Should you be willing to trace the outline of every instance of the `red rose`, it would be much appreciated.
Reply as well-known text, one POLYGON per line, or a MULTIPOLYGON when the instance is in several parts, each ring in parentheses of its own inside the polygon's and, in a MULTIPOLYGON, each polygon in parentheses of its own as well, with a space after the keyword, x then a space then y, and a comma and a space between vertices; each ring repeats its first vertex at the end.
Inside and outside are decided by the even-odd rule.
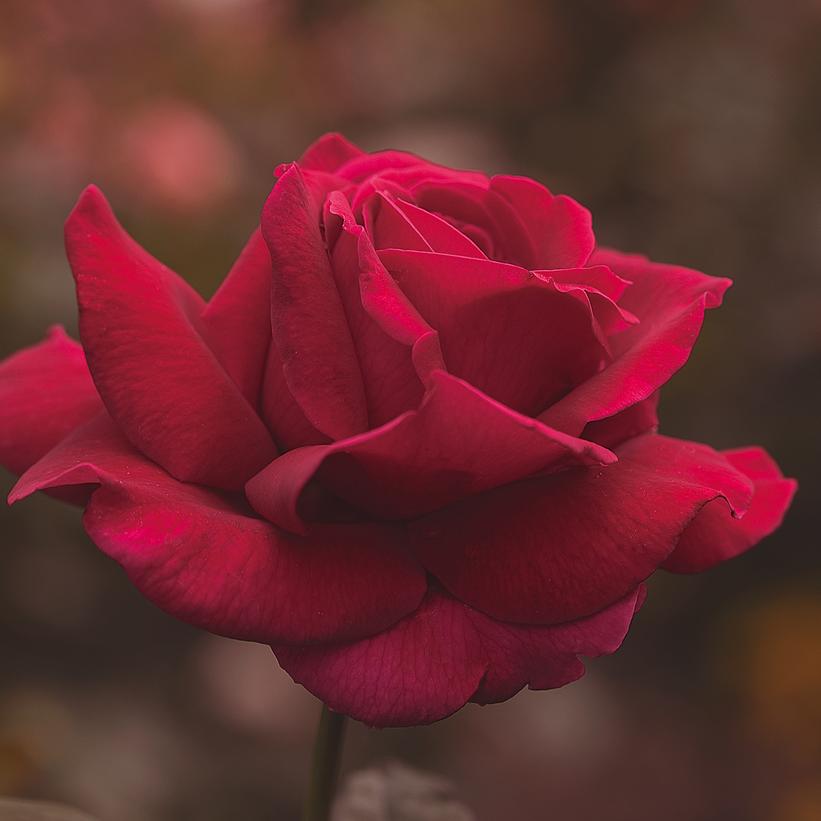
POLYGON ((299 162, 282 167, 257 230, 220 289, 208 303, 124 233, 98 189, 87 189, 66 224, 67 251, 77 284, 82 348, 55 329, 47 341, 10 357, 0 369, 1 460, 21 476, 11 500, 45 488, 85 503, 84 527, 100 549, 117 560, 145 595, 169 613, 213 632, 271 644, 283 668, 331 707, 373 725, 414 725, 442 718, 468 702, 504 701, 523 687, 558 688, 584 673, 579 657, 617 649, 643 596, 642 582, 657 569, 697 572, 744 551, 778 526, 796 487, 761 449, 724 452, 655 434, 658 390, 687 359, 707 308, 716 307, 730 283, 687 269, 596 248, 588 211, 529 179, 451 170, 402 152, 364 153, 335 134, 312 145, 299 162))

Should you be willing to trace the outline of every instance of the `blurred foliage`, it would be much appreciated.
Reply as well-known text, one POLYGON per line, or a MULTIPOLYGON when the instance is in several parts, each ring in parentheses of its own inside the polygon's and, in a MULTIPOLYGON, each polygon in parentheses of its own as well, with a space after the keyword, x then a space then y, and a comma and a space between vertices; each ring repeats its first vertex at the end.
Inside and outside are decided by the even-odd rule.
MULTIPOLYGON (((802 485, 786 527, 751 554, 696 579, 660 577, 622 652, 594 663, 585 681, 555 693, 522 695, 504 705, 466 711, 429 729, 351 733, 349 768, 393 756, 448 777, 482 821, 534 819, 805 821, 821 817, 821 666, 819 416, 821 397, 821 7, 817 0, 773 4, 764 0, 390 0, 72 0, 10 0, 3 5, 0 52, 0 354, 34 342, 53 321, 76 328, 71 279, 63 257, 61 224, 81 188, 91 180, 101 185, 135 237, 207 295, 213 292, 256 220, 277 163, 293 158, 323 130, 340 129, 367 148, 405 147, 450 164, 530 174, 591 207, 600 241, 736 279, 724 309, 710 315, 693 359, 664 394, 663 431, 725 447, 762 442, 802 485)), ((312 699, 279 673, 267 648, 220 640, 177 624, 146 604, 113 565, 87 544, 76 511, 35 498, 3 515, 0 572, 0 791, 62 801, 110 821, 296 818, 315 709, 312 699)))

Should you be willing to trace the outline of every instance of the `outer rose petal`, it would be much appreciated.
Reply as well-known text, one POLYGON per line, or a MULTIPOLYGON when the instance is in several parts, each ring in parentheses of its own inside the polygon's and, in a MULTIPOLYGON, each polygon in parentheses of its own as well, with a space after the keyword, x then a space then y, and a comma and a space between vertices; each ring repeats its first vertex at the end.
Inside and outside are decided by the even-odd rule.
POLYGON ((407 518, 438 508, 470 494, 516 480, 539 471, 555 470, 570 464, 602 464, 616 460, 612 452, 584 440, 567 437, 505 407, 455 377, 440 371, 434 375, 434 384, 418 411, 408 412, 380 428, 333 444, 289 451, 248 482, 246 493, 254 509, 280 526, 298 532, 304 528, 302 501, 307 486, 314 478, 353 505, 379 518, 407 518))
POLYGON ((295 163, 282 174, 268 198, 263 211, 262 230, 271 253, 274 274, 271 303, 273 338, 282 361, 285 378, 291 393, 313 426, 331 439, 342 438, 366 430, 368 426, 367 411, 361 375, 349 328, 314 211, 315 206, 299 168, 295 163))
POLYGON ((203 311, 202 320, 209 343, 225 370, 232 378, 248 401, 256 407, 259 401, 262 377, 271 341, 270 300, 272 269, 270 254, 259 229, 256 229, 226 278, 203 311))
POLYGON ((534 689, 557 688, 579 678, 585 670, 577 655, 595 656, 613 652, 620 646, 636 608, 638 592, 588 619, 553 627, 530 628, 499 623, 442 593, 431 590, 418 610, 385 632, 366 640, 351 643, 310 647, 277 646, 273 648, 282 667, 298 682, 335 710, 376 727, 425 724, 447 717, 471 700, 481 703, 505 700, 527 685, 534 689))
POLYGON ((0 363, 0 464, 19 476, 75 428, 102 411, 102 404, 88 370, 82 347, 68 337, 62 327, 54 326, 45 341, 17 352, 0 363))
POLYGON ((491 178, 491 189, 502 195, 509 202, 520 217, 531 240, 537 262, 533 267, 548 268, 574 268, 585 264, 593 251, 595 243, 590 212, 570 197, 553 195, 548 189, 531 179, 523 177, 500 175, 491 178))
POLYGON ((135 243, 118 224, 107 202, 95 187, 85 191, 66 223, 66 245, 77 288, 81 337, 93 378, 105 405, 129 440, 179 479, 230 489, 242 487, 244 481, 277 453, 261 420, 200 336, 202 301, 184 282, 135 243))
POLYGON ((629 441, 618 452, 620 462, 604 467, 570 470, 505 486, 468 499, 410 523, 419 559, 452 595, 497 619, 530 624, 559 623, 591 614, 622 597, 650 575, 667 559, 684 531, 704 505, 716 499, 725 499, 740 516, 752 498, 752 483, 719 454, 706 446, 650 434, 629 441))
POLYGON ((89 483, 99 484, 86 510, 83 525, 101 550, 119 562, 142 593, 166 612, 193 625, 230 637, 263 642, 305 642, 351 640, 383 630, 416 607, 426 588, 425 576, 404 550, 402 532, 377 525, 316 526, 306 537, 295 537, 251 516, 228 498, 200 487, 180 483, 136 452, 117 431, 105 414, 67 438, 23 476, 10 497, 13 502, 39 489, 89 483))
POLYGON ((785 479, 777 465, 763 449, 755 447, 724 452, 725 458, 754 482, 754 495, 749 509, 741 520, 730 517, 725 506, 715 502, 707 504, 685 531, 675 550, 662 566, 669 571, 680 573, 692 573, 704 571, 721 562, 740 555, 779 527, 797 489, 795 480, 785 479))
POLYGON ((542 421, 577 435, 587 423, 605 418, 649 397, 671 377, 687 360, 702 325, 705 309, 718 306, 731 281, 727 279, 710 277, 688 268, 653 263, 638 255, 627 255, 608 250, 597 250, 590 263, 607 265, 633 283, 618 304, 639 317, 639 324, 613 338, 614 361, 606 368, 580 385, 539 416, 542 421))

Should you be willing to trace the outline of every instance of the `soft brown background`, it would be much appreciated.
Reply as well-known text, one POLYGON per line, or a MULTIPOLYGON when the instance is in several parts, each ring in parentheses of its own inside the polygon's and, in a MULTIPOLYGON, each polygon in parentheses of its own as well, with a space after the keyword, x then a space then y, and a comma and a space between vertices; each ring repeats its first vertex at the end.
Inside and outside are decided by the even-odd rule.
MULTIPOLYGON (((85 182, 100 183, 134 236, 210 296, 254 224, 277 162, 294 158, 315 136, 339 128, 367 148, 406 147, 447 163, 530 174, 592 207, 600 241, 736 279, 725 308, 711 314, 692 360, 664 394, 663 431, 725 447, 762 442, 803 485, 785 528, 752 553, 700 578, 661 577, 620 654, 592 663, 586 680, 558 692, 526 693, 499 707, 470 708, 430 728, 376 732, 353 726, 345 765, 350 770, 391 756, 449 776, 481 821, 710 821, 810 821, 821 818, 821 648, 819 448, 821 321, 821 3, 817 0, 551 0, 392 0, 388 2, 221 0, 2 0, 0 32, 0 354, 35 342, 54 321, 75 329, 72 284, 62 250, 61 223, 85 182)), ((317 704, 281 673, 268 649, 212 637, 172 621, 140 598, 114 564, 95 551, 81 531, 78 511, 38 497, 0 514, 0 792, 69 802, 108 821, 296 819, 317 704)))

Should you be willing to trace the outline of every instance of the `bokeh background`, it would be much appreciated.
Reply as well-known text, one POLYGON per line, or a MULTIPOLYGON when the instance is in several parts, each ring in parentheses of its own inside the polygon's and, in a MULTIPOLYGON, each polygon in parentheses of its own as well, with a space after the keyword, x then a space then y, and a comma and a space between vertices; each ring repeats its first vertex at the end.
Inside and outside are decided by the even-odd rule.
MULTIPOLYGON (((446 775, 480 821, 657 821, 816 821, 821 818, 821 438, 821 2, 817 0, 371 0, 3 0, 0 30, 0 355, 37 341, 52 322, 77 332, 72 284, 62 247, 62 221, 85 183, 100 183, 132 234, 209 296, 251 231, 278 162, 295 158, 322 131, 341 130, 367 148, 404 147, 454 165, 529 174, 591 207, 600 241, 736 279, 723 310, 710 313, 694 357, 663 394, 662 430, 725 448, 761 442, 802 485, 784 528, 749 555, 698 578, 659 577, 621 653, 592 663, 584 681, 560 691, 522 694, 502 706, 470 708, 430 728, 383 732, 352 726, 345 763, 348 772, 392 757, 446 775)), ((266 648, 216 638, 172 621, 140 598, 116 565, 95 551, 81 531, 78 511, 39 497, 0 513, 0 793, 65 801, 110 821, 296 819, 318 704, 281 673, 266 648)))

